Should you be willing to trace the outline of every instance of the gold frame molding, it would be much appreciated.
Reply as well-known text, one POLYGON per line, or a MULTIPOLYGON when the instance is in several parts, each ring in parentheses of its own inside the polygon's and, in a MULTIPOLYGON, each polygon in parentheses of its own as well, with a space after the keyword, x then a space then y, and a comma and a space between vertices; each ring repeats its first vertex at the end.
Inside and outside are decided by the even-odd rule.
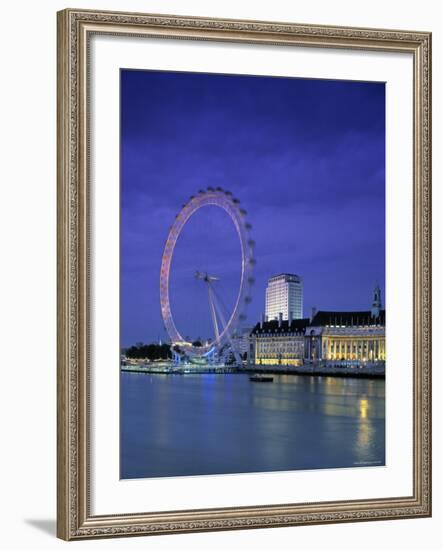
POLYGON ((431 511, 431 33, 421 32, 337 27, 254 21, 68 9, 58 13, 58 164, 57 169, 58 191, 58 320, 57 421, 58 466, 57 477, 57 536, 66 540, 114 536, 145 535, 390 519, 430 517, 431 511), (98 516, 91 515, 89 502, 88 437, 88 303, 88 184, 88 46, 91 35, 98 34, 242 42, 246 43, 356 49, 387 52, 406 52, 412 54, 414 62, 414 119, 413 262, 413 373, 414 395, 413 496, 365 500, 289 504, 98 516))

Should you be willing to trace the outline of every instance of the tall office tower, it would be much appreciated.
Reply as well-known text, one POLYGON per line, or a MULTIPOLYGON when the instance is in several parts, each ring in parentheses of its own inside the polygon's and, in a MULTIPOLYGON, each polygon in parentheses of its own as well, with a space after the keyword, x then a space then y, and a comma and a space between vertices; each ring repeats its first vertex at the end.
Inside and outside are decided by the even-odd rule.
POLYGON ((293 274, 281 274, 271 277, 268 281, 266 292, 266 308, 265 313, 268 320, 278 319, 281 312, 283 320, 294 319, 299 319, 303 318, 303 285, 301 277, 293 274))

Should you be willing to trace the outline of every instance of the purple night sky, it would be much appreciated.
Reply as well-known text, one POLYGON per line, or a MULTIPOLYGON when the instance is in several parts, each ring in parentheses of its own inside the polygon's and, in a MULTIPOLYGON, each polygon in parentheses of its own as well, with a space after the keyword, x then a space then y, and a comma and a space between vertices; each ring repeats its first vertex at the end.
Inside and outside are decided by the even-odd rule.
MULTIPOLYGON (((255 325, 264 309, 266 280, 271 276, 283 272, 296 273, 304 279, 304 315, 309 316, 312 307, 328 310, 370 309, 374 283, 381 285, 383 300, 385 284, 385 84, 380 83, 121 70, 121 345, 127 346, 139 341, 148 342, 167 339, 162 320, 159 301, 159 273, 164 243, 175 216, 190 196, 209 186, 230 190, 247 212, 256 246, 256 283, 252 290, 253 301, 248 310, 247 326, 255 325)), ((211 325, 207 295, 202 283, 194 278, 195 270, 207 271, 220 277, 219 292, 229 310, 237 292, 240 273, 240 249, 235 230, 226 213, 215 207, 205 207, 190 219, 178 241, 173 261, 170 290, 172 308, 177 327, 183 335, 193 338, 210 336, 211 325)))

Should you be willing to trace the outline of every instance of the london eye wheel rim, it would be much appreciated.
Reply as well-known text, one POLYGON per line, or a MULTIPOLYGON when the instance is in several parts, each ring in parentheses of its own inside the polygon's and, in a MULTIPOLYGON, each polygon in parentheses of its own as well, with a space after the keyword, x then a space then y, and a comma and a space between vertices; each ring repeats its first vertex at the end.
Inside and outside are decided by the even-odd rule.
POLYGON ((254 244, 249 235, 251 225, 246 220, 246 212, 241 208, 237 199, 233 198, 231 193, 218 189, 208 188, 208 191, 201 191, 190 199, 181 209, 170 228, 163 252, 160 273, 160 299, 161 311, 165 328, 171 340, 172 345, 184 353, 191 356, 204 356, 210 354, 215 347, 221 348, 234 332, 244 314, 244 309, 250 301, 249 289, 254 262, 254 244), (172 260, 176 244, 182 230, 192 215, 205 206, 216 206, 224 210, 229 216, 237 232, 241 250, 241 274, 239 288, 234 308, 223 330, 216 341, 200 346, 196 346, 185 340, 176 327, 171 308, 169 296, 169 280, 172 260))

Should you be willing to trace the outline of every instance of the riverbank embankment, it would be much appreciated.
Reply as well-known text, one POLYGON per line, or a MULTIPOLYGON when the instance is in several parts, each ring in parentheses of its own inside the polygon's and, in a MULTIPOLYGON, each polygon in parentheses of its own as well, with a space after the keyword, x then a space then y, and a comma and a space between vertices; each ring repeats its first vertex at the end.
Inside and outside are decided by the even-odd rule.
POLYGON ((243 367, 223 365, 209 366, 183 365, 157 366, 147 364, 143 365, 121 365, 121 372, 129 372, 149 374, 175 375, 196 374, 216 374, 239 373, 279 374, 294 375, 323 376, 348 377, 369 378, 385 378, 385 366, 376 366, 364 367, 304 365, 295 367, 286 365, 272 366, 254 365, 250 364, 243 367))

